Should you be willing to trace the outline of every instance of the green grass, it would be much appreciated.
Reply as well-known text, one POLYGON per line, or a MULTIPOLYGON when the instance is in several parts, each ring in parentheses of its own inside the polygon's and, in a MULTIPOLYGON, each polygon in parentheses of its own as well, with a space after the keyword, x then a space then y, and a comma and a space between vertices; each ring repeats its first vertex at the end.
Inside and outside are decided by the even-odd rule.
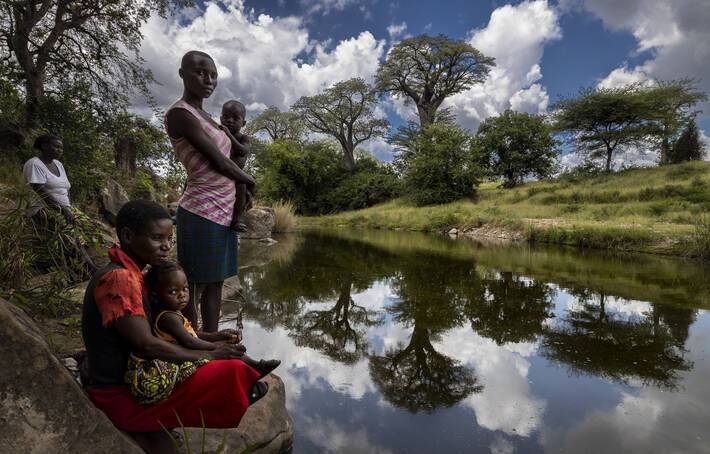
POLYGON ((464 200, 447 204, 427 207, 415 207, 401 199, 366 209, 325 216, 299 219, 303 227, 342 226, 423 231, 443 231, 455 227, 463 230, 481 226, 507 230, 532 241, 573 245, 577 246, 651 252, 679 255, 705 256, 707 239, 703 236, 708 229, 698 225, 704 214, 710 212, 710 162, 691 162, 677 165, 645 169, 635 169, 592 177, 561 178, 557 180, 534 182, 510 189, 499 188, 496 183, 486 183, 480 186, 477 201, 464 200))

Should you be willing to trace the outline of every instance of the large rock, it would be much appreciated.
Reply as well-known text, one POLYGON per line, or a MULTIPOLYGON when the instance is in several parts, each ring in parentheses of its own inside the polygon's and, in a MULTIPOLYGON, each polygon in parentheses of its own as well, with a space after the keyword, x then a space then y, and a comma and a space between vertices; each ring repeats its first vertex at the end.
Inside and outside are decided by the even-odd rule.
POLYGON ((115 226, 116 217, 121 207, 130 200, 126 191, 119 183, 114 180, 109 180, 105 188, 101 188, 99 201, 101 212, 108 222, 113 226, 115 226))
POLYGON ((255 207, 245 212, 244 220, 247 227, 247 231, 240 234, 240 238, 251 239, 262 239, 271 238, 271 234, 275 223, 275 214, 273 209, 269 207, 255 207))
POLYGON ((0 299, 0 357, 4 361, 0 373, 0 451, 7 454, 60 453, 82 454, 87 453, 114 453, 141 454, 142 450, 113 426, 106 416, 91 403, 70 373, 52 354, 42 334, 32 320, 23 312, 12 304, 0 299))
POLYGON ((233 429, 187 429, 192 452, 200 452, 202 442, 204 437, 206 453, 214 453, 224 443, 223 453, 246 453, 273 454, 288 453, 292 451, 293 435, 293 424, 285 406, 285 392, 284 385, 280 378, 271 374, 264 379, 269 385, 269 390, 266 396, 250 407, 237 428, 233 429))

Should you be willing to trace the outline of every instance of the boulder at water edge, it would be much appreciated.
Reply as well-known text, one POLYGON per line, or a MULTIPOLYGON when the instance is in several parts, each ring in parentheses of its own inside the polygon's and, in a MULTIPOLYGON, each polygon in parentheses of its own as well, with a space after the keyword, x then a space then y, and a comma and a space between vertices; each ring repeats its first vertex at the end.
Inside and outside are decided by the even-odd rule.
POLYGON ((269 385, 269 391, 263 398, 249 407, 238 428, 222 430, 218 429, 187 429, 192 452, 199 453, 204 439, 206 453, 216 452, 221 445, 224 449, 220 452, 227 453, 241 453, 278 454, 291 452, 293 440, 293 425, 285 405, 285 390, 283 382, 275 374, 271 374, 264 379, 269 385))
POLYGON ((240 234, 241 238, 248 239, 264 239, 271 238, 271 234, 275 223, 275 214, 273 209, 269 207, 254 207, 245 213, 244 222, 247 227, 247 231, 240 234))
POLYGON ((0 357, 3 361, 0 371, 0 451, 7 454, 58 453, 82 454, 87 453, 112 453, 141 454, 142 450, 113 426, 106 416, 91 403, 73 377, 51 352, 36 324, 20 309, 0 298, 0 357))

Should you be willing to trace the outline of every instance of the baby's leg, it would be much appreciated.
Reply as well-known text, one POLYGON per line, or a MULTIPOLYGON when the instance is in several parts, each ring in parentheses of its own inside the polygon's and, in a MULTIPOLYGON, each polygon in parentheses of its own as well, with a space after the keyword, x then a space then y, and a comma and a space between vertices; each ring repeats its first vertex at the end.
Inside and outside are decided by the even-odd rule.
POLYGON ((270 360, 256 360, 252 358, 245 354, 241 359, 244 363, 256 370, 260 374, 260 378, 263 378, 279 366, 282 361, 274 359, 270 360))
POLYGON ((246 231, 246 225, 244 224, 243 215, 245 211, 247 197, 246 196, 247 190, 245 184, 236 184, 236 197, 234 207, 234 213, 231 225, 231 228, 236 231, 241 232, 246 231))

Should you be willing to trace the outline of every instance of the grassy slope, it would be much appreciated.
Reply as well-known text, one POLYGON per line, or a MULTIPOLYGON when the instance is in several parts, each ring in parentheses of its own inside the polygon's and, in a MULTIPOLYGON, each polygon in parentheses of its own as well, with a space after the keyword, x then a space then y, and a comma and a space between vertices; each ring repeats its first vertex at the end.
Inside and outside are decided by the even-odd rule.
POLYGON ((696 162, 657 168, 631 170, 594 177, 528 183, 514 189, 501 189, 492 184, 484 184, 479 189, 478 202, 463 201, 428 207, 413 207, 401 199, 366 209, 327 216, 300 219, 301 226, 330 226, 345 225, 362 227, 424 231, 438 231, 451 228, 468 229, 482 226, 482 230, 500 228, 520 234, 528 240, 581 246, 675 254, 692 254, 697 220, 710 211, 710 162, 696 162))

